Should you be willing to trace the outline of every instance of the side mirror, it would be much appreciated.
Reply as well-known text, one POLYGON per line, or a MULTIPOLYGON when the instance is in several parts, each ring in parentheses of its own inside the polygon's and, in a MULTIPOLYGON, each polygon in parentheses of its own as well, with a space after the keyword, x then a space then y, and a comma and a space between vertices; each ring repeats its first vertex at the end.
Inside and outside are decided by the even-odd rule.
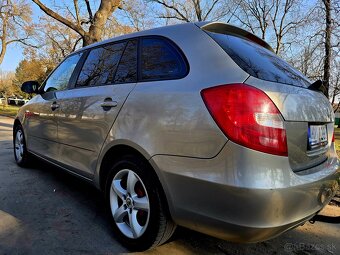
POLYGON ((23 83, 21 87, 21 90, 26 93, 33 94, 39 94, 39 86, 40 86, 38 82, 36 81, 27 81, 23 83))

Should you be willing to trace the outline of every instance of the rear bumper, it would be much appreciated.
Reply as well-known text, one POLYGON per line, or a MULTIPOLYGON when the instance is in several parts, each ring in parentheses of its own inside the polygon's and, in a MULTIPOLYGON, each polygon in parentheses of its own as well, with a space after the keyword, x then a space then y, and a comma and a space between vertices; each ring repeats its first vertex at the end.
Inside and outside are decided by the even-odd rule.
POLYGON ((272 238, 292 228, 301 224, 311 218, 327 204, 339 186, 339 165, 335 152, 323 164, 298 175, 290 169, 288 158, 270 155, 250 150, 229 141, 220 153, 214 159, 200 159, 166 156, 156 156, 152 158, 152 164, 158 168, 163 186, 168 199, 171 214, 177 224, 223 239, 239 242, 258 242, 272 238))

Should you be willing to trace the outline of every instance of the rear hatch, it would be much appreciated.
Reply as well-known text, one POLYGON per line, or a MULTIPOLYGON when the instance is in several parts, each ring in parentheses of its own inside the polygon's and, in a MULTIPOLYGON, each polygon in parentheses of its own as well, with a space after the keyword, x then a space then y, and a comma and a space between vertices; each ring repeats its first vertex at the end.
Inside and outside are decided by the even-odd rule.
POLYGON ((328 100, 321 92, 315 91, 309 89, 311 82, 302 74, 276 55, 272 50, 268 44, 251 34, 243 30, 239 29, 239 34, 234 26, 231 31, 229 25, 222 26, 214 24, 210 28, 209 25, 200 27, 206 32, 217 42, 238 66, 250 75, 244 83, 258 88, 265 92, 274 103, 281 113, 284 120, 287 137, 288 155, 290 164, 294 172, 298 172, 312 167, 322 163, 327 159, 330 153, 334 128, 333 122, 334 116, 332 108, 328 100))

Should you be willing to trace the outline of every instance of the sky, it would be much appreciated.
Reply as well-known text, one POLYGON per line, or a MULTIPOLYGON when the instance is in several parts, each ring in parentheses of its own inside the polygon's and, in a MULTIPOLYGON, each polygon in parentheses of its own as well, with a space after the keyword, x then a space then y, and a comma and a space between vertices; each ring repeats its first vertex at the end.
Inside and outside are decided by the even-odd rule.
MULTIPOLYGON (((7 49, 4 59, 1 65, 0 66, 0 71, 9 72, 7 71, 12 71, 14 72, 20 61, 24 59, 23 51, 22 46, 19 42, 19 44, 13 43, 8 46, 7 49)), ((33 20, 34 22, 38 22, 40 17, 41 17, 45 15, 36 4, 32 3, 31 6, 32 6, 33 20)), ((66 3, 69 4, 68 0, 42 0, 44 1, 40 1, 48 7, 50 7, 53 9, 54 4, 61 5, 62 5, 66 3)), ((90 4, 91 4, 93 10, 96 10, 98 6, 99 1, 97 0, 90 0, 90 4)))
MULTIPOLYGON (((6 53, 3 61, 0 67, 0 70, 5 72, 12 71, 14 72, 20 61, 24 59, 22 45, 21 45, 17 43, 13 43, 9 45, 8 45, 6 53)), ((33 21, 38 21, 41 14, 41 12, 39 8, 34 4, 34 6, 32 3, 33 21)), ((49 1, 45 1, 43 2, 49 4, 50 0, 49 1)))
MULTIPOLYGON (((7 51, 4 59, 0 67, 0 70, 5 72, 9 71, 13 71, 14 72, 20 61, 24 59, 22 45, 18 44, 10 44, 7 49, 7 51)), ((41 11, 37 5, 32 3, 33 19, 34 22, 38 22, 40 17, 45 14, 41 11)), ((44 0, 43 3, 45 4, 49 7, 53 6, 53 3, 56 4, 68 3, 67 0, 44 0)), ((98 0, 90 0, 93 9, 97 9, 96 8, 98 4, 98 0)), ((316 0, 309 0, 308 2, 307 0, 307 5, 313 5, 315 1, 316 0)))
POLYGON ((8 46, 6 54, 0 68, 1 70, 6 72, 9 71, 15 71, 16 67, 17 67, 19 62, 24 58, 22 48, 18 45, 13 44, 8 46))

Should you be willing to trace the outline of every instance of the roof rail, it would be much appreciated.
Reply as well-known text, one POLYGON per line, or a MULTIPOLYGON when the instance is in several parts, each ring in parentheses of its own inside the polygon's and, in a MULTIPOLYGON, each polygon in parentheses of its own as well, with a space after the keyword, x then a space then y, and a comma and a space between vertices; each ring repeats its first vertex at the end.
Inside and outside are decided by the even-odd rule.
POLYGON ((211 32, 226 34, 237 36, 248 40, 253 42, 273 52, 275 52, 274 51, 270 45, 266 42, 260 38, 249 32, 243 29, 239 28, 235 26, 220 22, 210 22, 204 21, 206 22, 196 22, 195 25, 202 29, 206 31, 211 32))

